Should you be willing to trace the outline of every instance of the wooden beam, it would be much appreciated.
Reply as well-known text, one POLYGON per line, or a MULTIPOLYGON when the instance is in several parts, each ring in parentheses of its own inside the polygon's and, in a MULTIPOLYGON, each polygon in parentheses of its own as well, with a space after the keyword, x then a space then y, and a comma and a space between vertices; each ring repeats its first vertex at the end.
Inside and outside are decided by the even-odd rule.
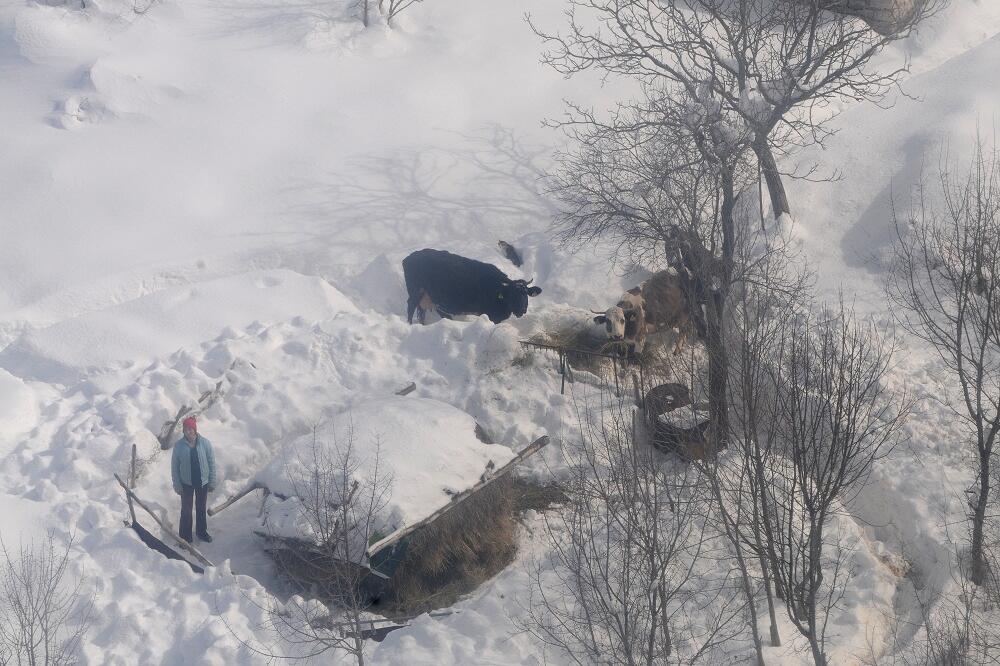
MULTIPOLYGON (((192 416, 199 416, 215 404, 224 396, 230 385, 229 375, 224 375, 216 384, 214 388, 203 392, 194 406, 182 405, 173 420, 169 420, 164 423, 157 438, 162 450, 169 450, 174 445, 174 434, 178 425, 186 418, 192 416)), ((236 365, 238 360, 232 363, 228 369, 232 370, 236 365)))
POLYGON ((190 553, 201 563, 206 566, 215 566, 206 558, 190 543, 182 539, 168 526, 150 509, 143 503, 120 477, 116 472, 114 476, 117 481, 122 487, 130 498, 150 515, 159 526, 170 536, 175 539, 182 548, 190 553))
POLYGON ((399 390, 395 392, 395 395, 400 396, 405 396, 412 392, 416 390, 416 385, 414 382, 410 382, 409 384, 399 390))
POLYGON ((231 496, 221 504, 206 511, 209 516, 213 516, 231 505, 248 494, 256 490, 265 488, 262 484, 261 484, 255 482, 250 484, 242 490, 236 494, 231 496))
POLYGON ((398 542, 415 531, 433 522, 497 480, 507 475, 520 463, 546 446, 550 441, 548 436, 542 436, 521 451, 511 460, 491 475, 482 479, 470 488, 454 496, 449 503, 436 511, 426 518, 410 526, 400 529, 372 545, 367 549, 366 554, 370 558, 380 551, 398 542))
POLYGON ((611 359, 619 359, 618 355, 569 347, 565 347, 534 342, 526 340, 522 340, 518 342, 523 346, 555 351, 562 353, 569 353, 594 356, 611 359))
POLYGON ((269 544, 275 543, 288 550, 295 552, 304 551, 318 556, 330 561, 359 568, 365 572, 383 580, 388 580, 389 576, 373 569, 369 565, 334 557, 317 546, 315 542, 297 537, 289 537, 274 535, 260 529, 255 529, 253 533, 265 539, 269 544))
MULTIPOLYGON (((134 489, 135 485, 136 469, 136 444, 133 442, 131 449, 131 459, 129 483, 130 488, 134 489)), ((127 492, 126 495, 132 523, 136 523, 136 516, 132 498, 127 492)))

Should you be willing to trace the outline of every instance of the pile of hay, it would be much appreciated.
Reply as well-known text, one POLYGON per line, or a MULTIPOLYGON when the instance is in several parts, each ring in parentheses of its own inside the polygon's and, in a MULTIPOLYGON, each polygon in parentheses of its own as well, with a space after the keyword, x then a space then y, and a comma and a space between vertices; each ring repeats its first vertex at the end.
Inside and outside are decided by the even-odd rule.
POLYGON ((513 561, 516 554, 518 517, 528 509, 541 510, 566 499, 557 485, 544 485, 509 475, 494 482, 433 522, 411 534, 372 564, 373 570, 332 557, 330 549, 306 540, 258 533, 268 542, 268 549, 283 577, 298 590, 308 592, 327 603, 336 605, 353 599, 375 612, 390 618, 402 618, 450 606, 499 573, 513 561))
POLYGON ((512 480, 509 476, 495 482, 434 522, 410 535, 407 539, 401 559, 386 584, 382 597, 374 601, 373 609, 388 616, 411 615, 449 606, 497 574, 512 562, 516 554, 517 510, 512 480))
POLYGON ((518 518, 527 510, 544 510, 567 499, 561 488, 555 483, 544 484, 510 474, 496 481, 429 525, 410 536, 395 571, 381 587, 382 596, 373 602, 372 609, 391 617, 407 616, 450 606, 463 596, 472 592, 512 563, 516 554, 518 518))
POLYGON ((494 443, 471 416, 445 403, 418 397, 384 397, 357 404, 340 430, 312 433, 289 442, 254 478, 267 492, 256 533, 262 537, 282 576, 296 588, 334 605, 343 600, 370 605, 372 610, 388 616, 410 615, 450 605, 507 566, 515 556, 519 491, 509 473, 478 485, 516 457, 511 448, 494 443), (325 543, 344 497, 358 503, 358 524, 338 535, 339 543, 325 543), (383 507, 366 514, 366 497, 382 497, 383 507), (339 467, 330 463, 344 460, 345 443, 351 443, 352 464, 339 467), (388 480, 379 492, 372 479, 375 469, 388 480), (316 509, 333 506, 333 513, 316 509))
POLYGON ((567 362, 574 369, 593 373, 598 375, 612 363, 611 359, 596 354, 620 356, 623 360, 627 354, 627 346, 620 342, 614 342, 595 332, 594 328, 575 324, 567 324, 555 330, 538 334, 528 340, 533 343, 548 345, 565 349, 567 362))

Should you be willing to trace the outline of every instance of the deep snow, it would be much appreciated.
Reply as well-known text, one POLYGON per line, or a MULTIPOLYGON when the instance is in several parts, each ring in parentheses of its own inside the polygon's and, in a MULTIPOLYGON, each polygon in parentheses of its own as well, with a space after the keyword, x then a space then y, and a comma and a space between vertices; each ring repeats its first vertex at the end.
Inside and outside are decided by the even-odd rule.
MULTIPOLYGON (((526 11, 544 25, 561 26, 559 1, 428 0, 406 12, 396 28, 361 28, 340 2, 265 0, 162 0, 137 17, 129 0, 88 0, 87 4, 12 0, 0 6, 0 230, 0 535, 7 544, 49 528, 75 538, 73 571, 96 601, 97 621, 83 649, 85 664, 253 663, 234 636, 253 636, 269 593, 282 591, 248 527, 257 517, 258 502, 247 498, 210 522, 217 539, 203 550, 219 566, 200 577, 146 549, 122 523, 128 509, 111 472, 124 472, 132 442, 145 462, 137 492, 173 521, 177 502, 155 434, 166 419, 227 375, 229 391, 201 420, 219 458, 221 497, 242 488, 277 452, 312 428, 417 382, 417 397, 449 404, 479 422, 509 452, 546 433, 556 442, 532 468, 559 467, 561 440, 575 436, 574 400, 588 391, 585 375, 561 397, 555 359, 538 352, 530 365, 511 363, 524 353, 517 341, 604 308, 633 282, 598 248, 572 257, 553 245, 546 232, 555 208, 537 181, 561 138, 539 122, 562 113, 564 97, 605 108, 630 85, 586 76, 567 80, 538 64, 540 44, 522 19, 526 11), (399 260, 419 247, 438 247, 496 264, 513 277, 533 278, 544 290, 524 318, 493 327, 486 319, 407 327, 399 260), (526 264, 514 269, 495 248, 500 238, 520 248, 526 264)), ((960 156, 980 124, 991 129, 998 106, 995 65, 1000 57, 1000 2, 956 0, 918 35, 884 55, 887 62, 911 55, 914 73, 892 109, 845 105, 828 146, 805 151, 788 162, 840 170, 840 181, 790 183, 795 229, 824 294, 855 293, 859 309, 888 319, 880 285, 892 195, 906 196, 925 162, 935 164, 937 141, 949 139, 960 156)), ((928 352, 910 342, 891 380, 922 399, 905 445, 883 464, 841 522, 859 572, 834 629, 838 663, 850 663, 869 638, 885 636, 884 610, 912 613, 911 585, 933 596, 949 592, 951 559, 946 526, 964 516, 965 473, 954 418, 930 397, 943 394, 940 369, 928 352)), ((421 617, 372 650, 374 663, 455 664, 558 663, 515 626, 528 585, 524 561, 545 555, 536 517, 526 518, 519 560, 444 618, 421 617)), ((774 663, 805 663, 794 645, 767 653, 774 663)))

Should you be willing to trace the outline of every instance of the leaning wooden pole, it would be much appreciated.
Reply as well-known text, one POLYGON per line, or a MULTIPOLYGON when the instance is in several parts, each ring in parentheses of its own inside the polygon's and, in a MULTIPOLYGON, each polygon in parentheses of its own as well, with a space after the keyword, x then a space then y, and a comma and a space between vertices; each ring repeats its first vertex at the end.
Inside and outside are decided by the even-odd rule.
POLYGON ((175 539, 181 548, 187 551, 205 566, 212 567, 215 566, 206 558, 192 545, 188 542, 182 539, 151 510, 142 502, 121 478, 116 472, 114 476, 117 481, 122 487, 130 498, 150 515, 154 520, 167 534, 175 539))
POLYGON ((209 516, 213 516, 223 510, 250 493, 256 490, 265 488, 262 484, 254 482, 250 484, 242 490, 236 494, 231 496, 221 504, 206 511, 209 516))
POLYGON ((458 506, 467 499, 495 481, 503 477, 511 471, 520 463, 546 446, 549 442, 549 436, 542 436, 517 454, 513 459, 490 475, 482 479, 472 487, 454 496, 450 502, 426 518, 410 526, 395 532, 380 541, 373 544, 365 551, 370 558, 376 553, 398 542, 416 530, 431 523, 458 506))
MULTIPOLYGON (((133 442, 131 449, 131 458, 129 482, 129 487, 134 489, 135 485, 136 469, 136 444, 133 442)), ((126 493, 129 508, 132 522, 134 525, 136 522, 136 516, 132 498, 130 494, 126 493)))

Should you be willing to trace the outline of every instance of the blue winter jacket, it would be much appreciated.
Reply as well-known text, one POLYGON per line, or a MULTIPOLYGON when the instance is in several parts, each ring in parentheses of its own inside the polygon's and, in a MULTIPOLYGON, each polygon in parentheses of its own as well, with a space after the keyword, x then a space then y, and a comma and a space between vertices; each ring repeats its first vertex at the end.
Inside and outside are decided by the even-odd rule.
POLYGON ((191 457, 191 448, 186 439, 182 437, 173 446, 171 465, 172 481, 175 492, 180 493, 182 484, 196 487, 209 486, 214 486, 216 481, 215 459, 211 443, 208 439, 198 435, 196 441, 196 449, 198 453, 199 465, 201 472, 200 479, 192 480, 191 457))

